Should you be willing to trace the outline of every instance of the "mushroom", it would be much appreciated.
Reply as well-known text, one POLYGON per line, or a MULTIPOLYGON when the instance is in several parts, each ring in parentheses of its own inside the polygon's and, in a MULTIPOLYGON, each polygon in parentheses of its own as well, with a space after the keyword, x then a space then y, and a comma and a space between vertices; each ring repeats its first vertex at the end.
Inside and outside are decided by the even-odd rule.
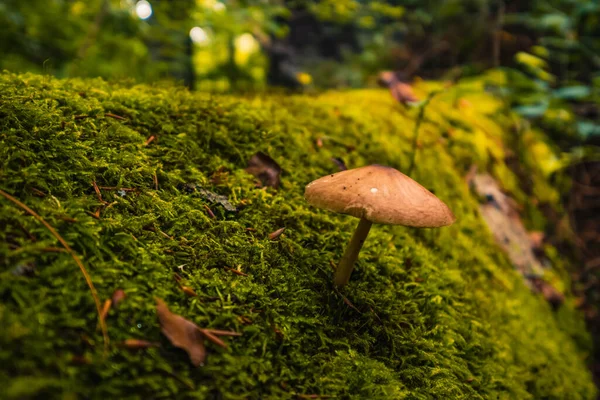
POLYGON ((456 219, 452 212, 441 200, 415 181, 394 168, 378 165, 371 165, 364 167, 343 171, 320 178, 308 184, 305 189, 305 198, 309 204, 327 210, 344 214, 348 214, 360 219, 357 227, 337 267, 334 278, 334 284, 339 287, 346 285, 350 278, 355 262, 373 223, 397 225, 425 228, 451 225, 456 219))

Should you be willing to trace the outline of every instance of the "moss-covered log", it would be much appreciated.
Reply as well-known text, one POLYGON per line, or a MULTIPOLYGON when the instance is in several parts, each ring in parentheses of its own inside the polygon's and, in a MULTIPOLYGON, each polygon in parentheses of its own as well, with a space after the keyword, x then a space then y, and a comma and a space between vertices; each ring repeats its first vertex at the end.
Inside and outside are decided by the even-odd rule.
POLYGON ((448 204, 459 220, 448 228, 425 230, 375 225, 348 284, 340 294, 333 286, 331 264, 337 263, 353 231, 355 219, 311 208, 302 199, 305 184, 338 168, 331 158, 340 156, 350 168, 378 162, 403 170, 411 161, 415 112, 393 103, 384 90, 287 97, 213 97, 174 88, 107 84, 98 80, 57 80, 44 76, 2 74, 0 78, 0 188, 32 208, 60 233, 84 262, 102 299, 123 288, 127 297, 107 314, 110 351, 105 357, 93 299, 76 264, 44 226, 5 198, 0 198, 0 376, 3 397, 16 398, 166 398, 281 399, 315 395, 362 399, 593 399, 595 391, 584 362, 589 343, 580 318, 569 299, 556 313, 540 296, 531 293, 492 238, 479 213, 477 200, 462 179, 471 162, 494 166, 494 174, 512 177, 492 143, 502 143, 509 123, 499 104, 472 80, 437 95, 424 114, 413 177, 448 204), (207 342, 208 357, 204 366, 192 367, 185 352, 172 346, 160 332, 154 297, 164 298, 170 309, 203 327, 239 331, 243 336, 229 339, 227 350, 207 342), (280 188, 259 188, 254 177, 243 170, 257 150, 270 155, 282 168, 280 188), (159 342, 162 346, 135 351, 118 345, 129 338, 159 342), (198 296, 188 296, 173 277, 177 273, 198 296), (285 226, 285 233, 272 241, 268 234, 285 226), (226 196, 231 206, 210 193, 226 196))

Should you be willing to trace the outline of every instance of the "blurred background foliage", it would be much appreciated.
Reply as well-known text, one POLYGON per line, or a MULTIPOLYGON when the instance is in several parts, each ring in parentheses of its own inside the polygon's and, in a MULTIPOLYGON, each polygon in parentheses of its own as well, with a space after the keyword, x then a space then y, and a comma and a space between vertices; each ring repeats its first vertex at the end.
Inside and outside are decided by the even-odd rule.
POLYGON ((436 1, 398 0, 384 1, 326 0, 1 0, 0 5, 0 68, 15 71, 32 71, 66 77, 103 77, 109 79, 134 79, 141 82, 176 80, 193 89, 222 92, 262 90, 277 86, 296 89, 356 88, 375 85, 377 72, 394 69, 402 79, 415 77, 455 80, 494 68, 503 70, 504 78, 490 83, 516 112, 553 132, 559 132, 564 143, 600 137, 600 125, 596 123, 600 93, 600 2, 589 0, 520 1, 516 0, 454 0, 436 1))

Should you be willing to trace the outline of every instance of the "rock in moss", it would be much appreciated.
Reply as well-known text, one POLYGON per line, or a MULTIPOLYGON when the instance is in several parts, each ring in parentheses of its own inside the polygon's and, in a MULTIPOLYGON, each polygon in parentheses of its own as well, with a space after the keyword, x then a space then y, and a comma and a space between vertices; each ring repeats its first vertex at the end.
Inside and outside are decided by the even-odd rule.
POLYGON ((567 303, 555 314, 541 297, 532 294, 494 243, 462 178, 475 153, 468 151, 467 133, 483 129, 501 142, 504 130, 499 104, 471 83, 466 90, 473 108, 463 114, 454 104, 458 92, 438 96, 426 113, 413 177, 446 202, 458 217, 454 226, 435 230, 377 226, 364 247, 350 283, 341 294, 333 288, 330 261, 338 261, 356 222, 352 218, 310 208, 302 197, 305 183, 338 170, 331 157, 343 158, 350 168, 378 162, 402 170, 411 160, 413 110, 399 110, 385 91, 330 93, 318 97, 214 97, 171 87, 113 86, 100 80, 56 80, 47 76, 0 74, 0 187, 36 211, 67 240, 89 271, 103 300, 120 288, 128 295, 106 319, 111 340, 110 352, 104 357, 95 307, 83 277, 68 253, 54 250, 59 246, 46 229, 21 209, 0 197, 0 383, 7 398, 137 398, 284 399, 311 394, 355 399, 592 399, 596 393, 585 364, 590 339, 579 328, 581 320, 567 303), (204 328, 231 330, 243 335, 229 341, 227 350, 208 343, 204 367, 193 367, 185 353, 161 335, 153 298, 163 298, 174 312, 204 328), (280 189, 256 187, 255 178, 245 171, 249 158, 261 150, 282 166, 280 189), (228 212, 222 205, 225 197, 211 198, 181 189, 191 182, 209 192, 226 197, 239 212, 228 212), (161 346, 137 351, 116 345, 132 338, 161 343, 161 346), (29 277, 11 272, 19 265, 36 264, 36 274, 29 277), (176 273, 198 295, 190 298, 174 277, 176 273), (268 239, 269 232, 286 227, 276 242, 268 239))

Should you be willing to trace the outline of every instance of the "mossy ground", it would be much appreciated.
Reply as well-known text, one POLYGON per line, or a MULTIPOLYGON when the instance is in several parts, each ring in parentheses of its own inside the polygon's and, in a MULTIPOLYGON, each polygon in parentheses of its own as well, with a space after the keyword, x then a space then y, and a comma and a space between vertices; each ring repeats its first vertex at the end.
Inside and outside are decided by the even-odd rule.
POLYGON ((83 81, 4 73, 0 78, 0 188, 22 200, 55 227, 81 257, 103 299, 122 287, 128 296, 107 318, 111 347, 105 359, 94 304, 80 271, 67 253, 46 251, 59 245, 46 229, 16 206, 0 197, 0 381, 4 398, 164 398, 285 399, 308 393, 360 399, 592 399, 596 393, 584 361, 589 344, 582 322, 569 301, 556 313, 538 296, 532 294, 493 241, 478 212, 478 203, 461 178, 470 164, 493 165, 497 175, 512 176, 490 143, 502 142, 509 118, 502 114, 500 104, 482 91, 481 85, 468 81, 439 95, 426 112, 413 177, 447 203, 459 219, 453 226, 434 230, 374 225, 349 285, 342 291, 359 311, 348 306, 332 286, 331 261, 338 261, 357 220, 312 208, 302 199, 305 184, 337 169, 330 157, 342 157, 351 168, 377 162, 405 170, 410 162, 415 110, 404 110, 383 91, 363 91, 310 96, 236 98, 194 94, 175 88, 107 84, 98 80, 83 81), (235 330, 244 335, 230 339, 227 351, 209 344, 209 356, 204 367, 193 368, 184 352, 173 347, 160 333, 153 297, 163 298, 173 311, 204 327, 235 330), (243 171, 250 156, 259 150, 271 155, 283 168, 280 190, 257 188, 255 178, 243 171), (225 196, 240 209, 234 214, 184 188, 190 182, 225 196), (99 185, 138 189, 134 192, 102 191, 103 198, 111 205, 102 209, 99 220, 90 215, 101 206, 91 182, 99 185), (129 337, 160 342, 162 347, 135 351, 115 346, 129 337), (178 272, 199 297, 187 297, 172 277, 178 272), (34 277, 15 275, 14 267, 26 264, 35 265, 34 277), (273 242, 266 235, 284 226, 287 231, 273 242), (222 267, 239 268, 249 276, 236 275, 222 267), (128 120, 105 117, 106 112, 122 116, 128 120), (218 218, 208 216, 204 206, 208 205, 218 218), (148 145, 143 144, 153 134, 157 139, 148 145))

